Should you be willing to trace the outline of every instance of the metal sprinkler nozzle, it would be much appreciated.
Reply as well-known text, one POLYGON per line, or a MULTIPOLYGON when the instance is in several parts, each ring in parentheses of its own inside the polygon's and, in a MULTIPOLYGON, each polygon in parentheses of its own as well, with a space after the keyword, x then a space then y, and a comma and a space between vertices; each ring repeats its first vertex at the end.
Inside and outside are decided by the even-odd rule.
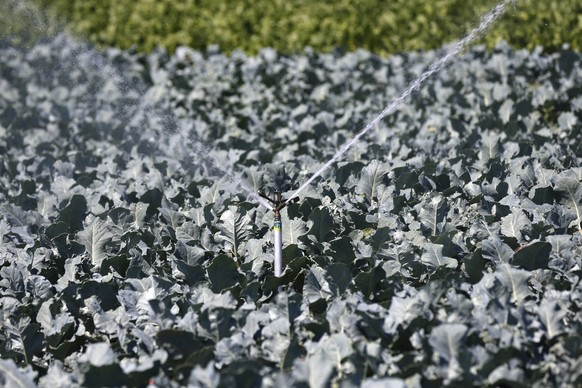
MULTIPOLYGON (((282 273, 282 233, 281 210, 287 205, 287 201, 283 199, 279 190, 275 190, 274 194, 274 198, 270 198, 263 193, 259 192, 260 196, 273 204, 274 218, 273 233, 274 231, 274 268, 275 276, 280 277, 282 273)), ((299 198, 293 198, 292 202, 296 202, 299 198)))
MULTIPOLYGON (((279 218, 280 220, 280 212, 287 204, 287 200, 285 200, 282 196, 280 191, 275 189, 274 194, 274 198, 270 198, 263 193, 264 192, 259 192, 260 196, 273 204, 273 208, 272 209, 275 213, 275 219, 279 218)), ((291 200, 291 202, 297 202, 300 198, 296 197, 291 200)))

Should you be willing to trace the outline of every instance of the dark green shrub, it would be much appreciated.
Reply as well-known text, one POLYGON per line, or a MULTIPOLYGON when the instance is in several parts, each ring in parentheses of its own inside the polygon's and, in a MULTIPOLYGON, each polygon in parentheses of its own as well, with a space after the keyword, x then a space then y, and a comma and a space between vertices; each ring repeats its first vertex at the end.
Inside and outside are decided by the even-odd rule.
MULTIPOLYGON (((96 44, 126 48, 134 45, 141 51, 149 51, 160 45, 172 51, 180 44, 204 50, 208 45, 217 44, 226 52, 238 48, 254 54, 262 47, 272 47, 284 52, 294 52, 308 45, 324 52, 340 47, 350 50, 362 48, 384 55, 396 52, 440 47, 443 43, 456 40, 476 23, 479 17, 497 2, 490 0, 338 0, 319 2, 308 0, 241 0, 237 1, 213 0, 114 0, 35 0, 40 6, 47 7, 70 24, 72 29, 96 44)), ((512 46, 531 48, 540 45, 554 51, 567 41, 575 49, 582 47, 582 2, 578 0, 523 0, 518 2, 484 39, 489 46, 505 38, 512 46)))

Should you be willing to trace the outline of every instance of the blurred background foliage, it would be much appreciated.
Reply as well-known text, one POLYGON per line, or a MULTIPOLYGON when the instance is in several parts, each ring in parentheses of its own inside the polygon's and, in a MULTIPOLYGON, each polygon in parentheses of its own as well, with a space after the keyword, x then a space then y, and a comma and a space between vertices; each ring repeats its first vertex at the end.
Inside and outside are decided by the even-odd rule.
MULTIPOLYGON (((272 47, 282 52, 289 53, 300 51, 307 45, 324 52, 339 48, 351 51, 361 47, 382 56, 398 52, 437 48, 448 42, 456 41, 477 23, 479 17, 498 2, 490 0, 332 0, 324 1, 302 0, 32 0, 42 9, 49 12, 35 17, 40 20, 34 27, 48 29, 49 20, 66 26, 80 37, 101 46, 111 46, 126 49, 132 47, 147 53, 160 45, 172 53, 178 45, 184 45, 203 50, 210 45, 219 45, 222 51, 229 52, 237 48, 251 54, 255 53, 262 47, 272 47)), ((565 42, 578 51, 582 46, 582 0, 519 0, 510 6, 509 12, 486 35, 481 42, 491 47, 501 40, 507 40, 513 47, 531 49, 539 45, 550 51, 559 49, 565 42)), ((0 26, 0 32, 15 32, 18 17, 9 17, 12 26, 0 26)), ((17 7, 23 0, 0 0, 4 7, 17 7)), ((23 23, 24 29, 31 27, 23 23)))

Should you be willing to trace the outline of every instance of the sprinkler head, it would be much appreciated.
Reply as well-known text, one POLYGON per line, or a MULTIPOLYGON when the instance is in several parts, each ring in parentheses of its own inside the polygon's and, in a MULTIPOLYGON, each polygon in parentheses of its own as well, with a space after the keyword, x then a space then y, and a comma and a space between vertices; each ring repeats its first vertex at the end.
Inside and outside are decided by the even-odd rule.
MULTIPOLYGON (((275 189, 274 193, 274 197, 270 198, 262 192, 258 192, 260 196, 273 204, 273 210, 275 213, 275 217, 280 217, 280 211, 287 205, 287 201, 283 198, 280 191, 275 189)), ((291 202, 297 202, 299 199, 296 197, 291 200, 291 202)))
MULTIPOLYGON (((283 263, 282 265, 282 243, 283 239, 282 234, 282 223, 280 211, 287 205, 287 201, 282 196, 280 190, 275 190, 273 194, 273 198, 269 197, 262 192, 257 193, 273 205, 274 217, 273 229, 274 241, 274 272, 276 277, 280 277, 282 274, 283 263)), ((290 202, 295 202, 299 198, 291 198, 290 202)))

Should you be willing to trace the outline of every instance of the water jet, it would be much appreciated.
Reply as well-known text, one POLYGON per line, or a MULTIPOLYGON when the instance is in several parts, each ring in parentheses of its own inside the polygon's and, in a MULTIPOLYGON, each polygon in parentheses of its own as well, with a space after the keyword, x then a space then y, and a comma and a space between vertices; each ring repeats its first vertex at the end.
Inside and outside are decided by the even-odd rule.
POLYGON ((397 108, 422 87, 428 79, 442 70, 473 41, 483 33, 505 12, 506 4, 513 4, 518 0, 503 0, 494 7, 487 13, 483 15, 479 24, 463 38, 446 50, 444 55, 434 62, 419 76, 410 83, 406 89, 395 99, 390 103, 350 140, 340 147, 330 159, 325 163, 304 182, 289 198, 287 202, 295 198, 308 186, 333 164, 337 161, 367 133, 378 124, 387 116, 395 112, 397 108))

